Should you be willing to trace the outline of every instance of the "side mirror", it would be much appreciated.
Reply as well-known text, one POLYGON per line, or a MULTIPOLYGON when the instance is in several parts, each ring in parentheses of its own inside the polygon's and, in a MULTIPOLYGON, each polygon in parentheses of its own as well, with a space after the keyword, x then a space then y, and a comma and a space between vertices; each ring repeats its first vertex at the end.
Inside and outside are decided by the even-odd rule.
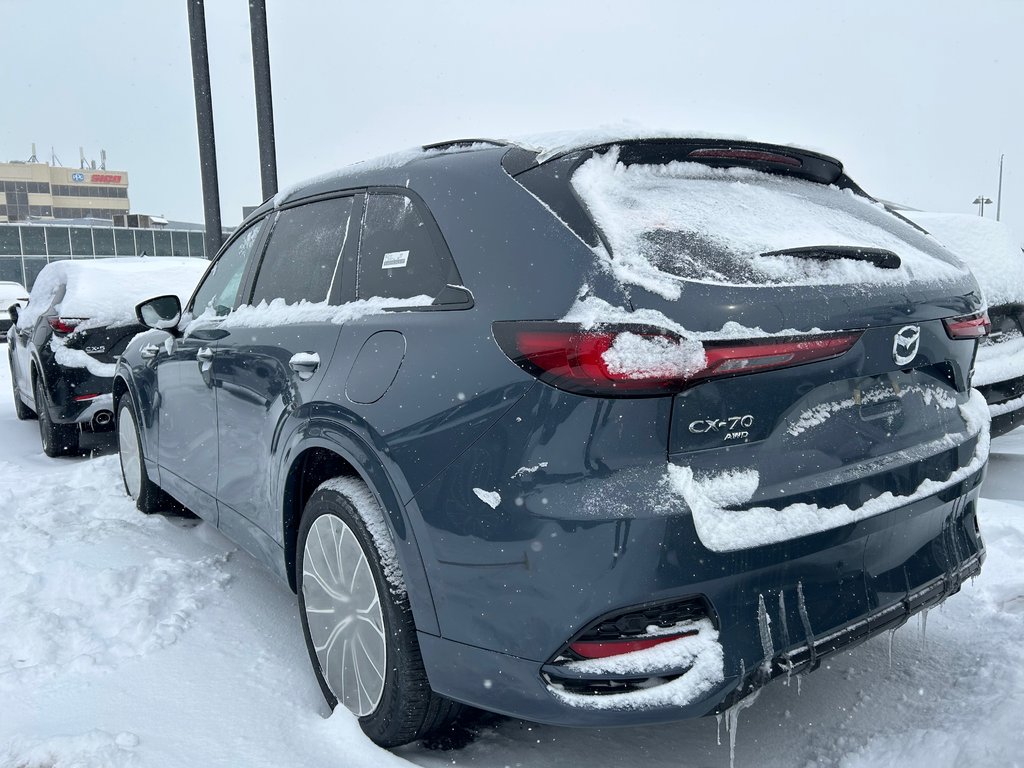
POLYGON ((161 330, 169 330, 177 326, 181 318, 181 307, 179 298, 175 295, 165 295, 148 300, 137 305, 136 314, 140 323, 149 328, 161 330))
POLYGON ((19 316, 20 306, 17 302, 9 307, 8 312, 13 324, 17 324, 19 316))

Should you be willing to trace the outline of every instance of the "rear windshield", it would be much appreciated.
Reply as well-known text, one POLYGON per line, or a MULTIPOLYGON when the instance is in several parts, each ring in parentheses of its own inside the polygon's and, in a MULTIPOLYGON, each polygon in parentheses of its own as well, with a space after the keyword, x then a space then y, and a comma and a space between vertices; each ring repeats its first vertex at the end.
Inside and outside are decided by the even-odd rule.
POLYGON ((961 279, 964 267, 930 239, 877 204, 848 190, 745 168, 714 168, 695 162, 673 162, 661 165, 623 165, 615 149, 582 163, 572 177, 572 185, 607 240, 617 276, 657 291, 659 280, 679 278, 689 281, 734 285, 786 285, 896 283, 961 279), (829 254, 827 246, 849 246, 890 251, 899 257, 898 268, 829 254), (822 249, 795 255, 776 253, 797 248, 822 249))

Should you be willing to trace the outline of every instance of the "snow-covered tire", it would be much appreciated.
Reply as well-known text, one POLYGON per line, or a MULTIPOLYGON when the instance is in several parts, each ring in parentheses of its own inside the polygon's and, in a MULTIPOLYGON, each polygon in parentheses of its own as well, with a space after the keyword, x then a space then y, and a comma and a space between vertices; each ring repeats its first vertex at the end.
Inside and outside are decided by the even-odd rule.
POLYGON ((17 384, 17 380, 15 374, 13 360, 9 360, 11 371, 12 387, 16 417, 20 420, 28 420, 36 418, 36 413, 22 402, 20 389, 17 384))
POLYGON ((461 710, 461 705, 435 694, 429 686, 419 650, 413 618, 389 533, 380 509, 365 485, 349 478, 340 478, 322 483, 307 502, 299 528, 295 566, 300 618, 307 649, 321 689, 332 709, 340 703, 355 713, 366 736, 382 747, 393 747, 421 739, 451 722, 461 710))
POLYGON ((116 429, 122 478, 127 495, 132 498, 137 509, 147 515, 158 511, 165 500, 162 490, 148 478, 136 414, 130 397, 126 395, 119 401, 117 414, 116 429))
POLYGON ((38 418, 41 441, 44 453, 50 457, 57 457, 69 455, 76 455, 80 453, 80 431, 77 423, 65 424, 52 421, 45 399, 45 394, 41 390, 38 379, 34 377, 33 384, 33 390, 35 409, 38 418))

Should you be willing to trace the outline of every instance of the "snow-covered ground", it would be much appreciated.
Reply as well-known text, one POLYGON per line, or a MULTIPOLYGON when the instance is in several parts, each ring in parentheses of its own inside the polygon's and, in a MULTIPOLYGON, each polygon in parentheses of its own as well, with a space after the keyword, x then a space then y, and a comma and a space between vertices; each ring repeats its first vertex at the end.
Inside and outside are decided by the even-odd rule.
MULTIPOLYGON (((41 453, 36 423, 15 421, 7 365, 0 366, 0 736, 0 767, 65 768, 72 766, 245 766, 480 766, 728 766, 729 741, 723 727, 719 746, 715 718, 647 728, 572 730, 506 720, 485 726, 477 740, 460 751, 440 752, 413 745, 388 754, 367 741, 347 711, 329 715, 309 667, 292 593, 212 527, 182 518, 147 517, 137 513, 122 492, 116 454, 80 459, 48 459, 41 453)), ((824 668, 804 678, 770 685, 738 720, 735 761, 737 766, 1024 766, 1024 433, 996 439, 980 518, 989 553, 982 575, 923 621, 914 618, 891 639, 885 635, 832 659, 824 668)))

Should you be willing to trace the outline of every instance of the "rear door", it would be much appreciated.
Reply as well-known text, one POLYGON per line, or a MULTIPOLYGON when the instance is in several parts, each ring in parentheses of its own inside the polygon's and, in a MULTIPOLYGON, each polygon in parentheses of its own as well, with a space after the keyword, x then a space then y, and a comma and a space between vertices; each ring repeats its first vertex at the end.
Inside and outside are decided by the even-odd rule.
POLYGON ((217 487, 222 527, 233 528, 234 535, 260 537, 254 527, 273 537, 280 518, 271 485, 273 454, 284 422, 292 416, 304 417, 333 355, 341 327, 335 315, 343 298, 341 281, 342 261, 356 246, 360 202, 358 196, 348 195, 301 204, 281 211, 275 220, 246 305, 223 324, 227 333, 218 344, 213 365, 218 410, 220 470, 217 487))

